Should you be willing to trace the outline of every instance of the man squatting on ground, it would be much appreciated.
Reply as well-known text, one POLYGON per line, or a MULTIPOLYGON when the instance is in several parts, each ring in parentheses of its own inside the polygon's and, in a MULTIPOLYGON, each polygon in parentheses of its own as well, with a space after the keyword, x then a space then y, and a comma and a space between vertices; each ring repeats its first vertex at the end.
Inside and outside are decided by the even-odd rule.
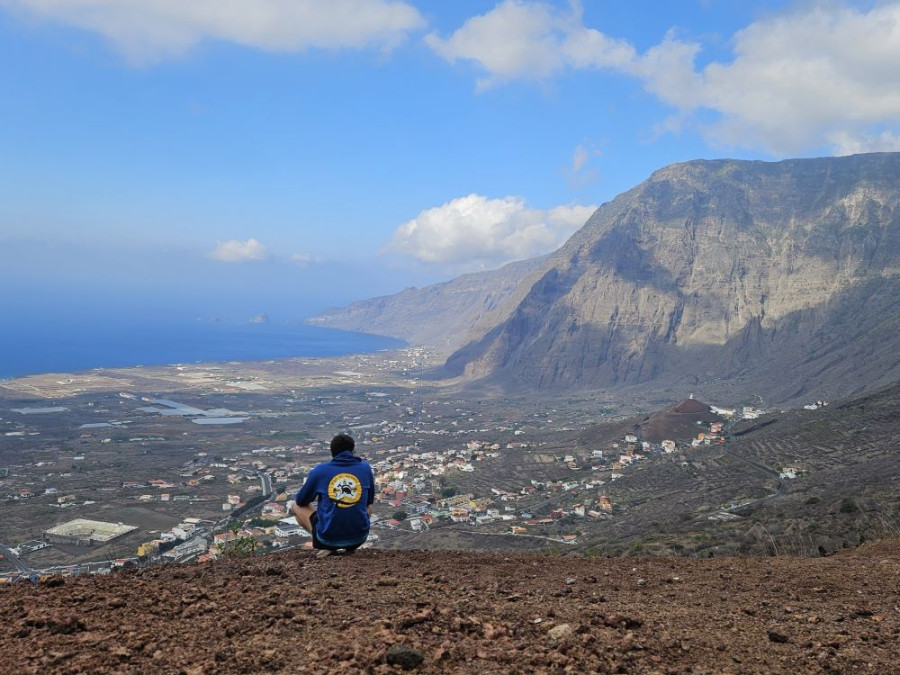
POLYGON ((360 457, 353 454, 355 443, 352 437, 344 433, 334 436, 330 445, 332 460, 315 466, 310 472, 305 482, 296 494, 292 511, 299 525, 312 534, 313 547, 319 551, 319 556, 323 557, 335 552, 352 552, 366 541, 369 533, 374 493, 374 477, 370 465, 360 457), (316 508, 311 505, 314 501, 318 502, 316 508))

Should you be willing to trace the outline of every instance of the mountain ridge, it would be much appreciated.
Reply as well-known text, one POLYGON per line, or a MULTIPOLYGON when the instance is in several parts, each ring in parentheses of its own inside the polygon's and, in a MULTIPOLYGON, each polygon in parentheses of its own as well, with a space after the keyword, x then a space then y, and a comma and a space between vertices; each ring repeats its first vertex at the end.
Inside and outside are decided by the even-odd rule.
POLYGON ((900 377, 892 319, 900 272, 900 153, 884 153, 840 158, 789 160, 773 163, 726 160, 700 160, 664 167, 638 186, 600 207, 584 226, 532 276, 538 278, 506 319, 448 358, 447 373, 540 389, 581 388, 644 384, 655 381, 689 383, 718 377, 739 379, 777 401, 794 400, 813 387, 838 396, 881 385, 900 377), (791 372, 795 385, 773 385, 772 372, 791 372), (885 339, 892 347, 877 364, 871 358, 885 339), (822 372, 844 363, 839 383, 822 372), (871 372, 871 383, 855 371, 858 365, 871 372), (838 318, 847 330, 834 332, 838 318), (810 345, 822 353, 805 353, 810 345))
POLYGON ((355 304, 340 312, 314 318, 320 324, 399 336, 416 343, 440 344, 447 358, 437 377, 460 378, 474 386, 513 391, 667 387, 682 388, 704 383, 723 391, 747 390, 772 402, 796 403, 811 396, 834 398, 862 393, 900 379, 900 325, 895 298, 900 297, 900 153, 877 153, 844 157, 795 159, 772 162, 719 159, 675 163, 655 171, 647 180, 606 203, 561 248, 542 259, 524 262, 478 276, 475 288, 466 277, 426 289, 355 304))

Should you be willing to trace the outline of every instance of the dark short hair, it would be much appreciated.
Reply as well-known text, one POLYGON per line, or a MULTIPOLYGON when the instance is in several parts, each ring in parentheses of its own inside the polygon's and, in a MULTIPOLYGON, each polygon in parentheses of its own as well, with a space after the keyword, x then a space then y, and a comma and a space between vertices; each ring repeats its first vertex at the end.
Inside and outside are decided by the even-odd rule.
POLYGON ((355 442, 353 438, 347 434, 341 433, 331 439, 330 448, 332 457, 346 451, 352 452, 355 447, 355 442))

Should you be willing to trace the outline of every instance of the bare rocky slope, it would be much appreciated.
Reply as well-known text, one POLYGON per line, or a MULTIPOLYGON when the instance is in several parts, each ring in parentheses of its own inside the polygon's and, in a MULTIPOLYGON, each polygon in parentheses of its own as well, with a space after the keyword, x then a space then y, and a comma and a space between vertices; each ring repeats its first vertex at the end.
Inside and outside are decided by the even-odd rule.
POLYGON ((691 162, 666 166, 637 187, 599 208, 585 226, 524 283, 528 289, 507 318, 449 358, 448 372, 536 388, 600 387, 658 382, 692 383, 725 380, 741 388, 751 387, 774 401, 797 400, 815 391, 831 397, 856 393, 900 379, 898 294, 900 284, 900 153, 885 153, 836 158, 793 160, 774 163, 725 160, 691 162))
POLYGON ((448 354, 462 346, 473 328, 483 323, 492 325, 491 318, 496 310, 505 305, 521 280, 539 267, 543 260, 539 258, 506 265, 498 270, 464 275, 450 281, 421 288, 408 288, 397 294, 359 301, 342 308, 332 308, 309 320, 309 324, 390 336, 406 340, 412 344, 433 347, 448 354))
POLYGON ((896 540, 868 544, 824 558, 723 558, 709 559, 545 557, 537 555, 365 550, 353 556, 316 559, 311 552, 299 551, 184 567, 170 566, 90 578, 54 579, 36 586, 22 583, 0 588, 0 650, 7 673, 397 673, 406 670, 425 673, 685 673, 801 673, 894 672, 900 635, 900 547, 896 540))

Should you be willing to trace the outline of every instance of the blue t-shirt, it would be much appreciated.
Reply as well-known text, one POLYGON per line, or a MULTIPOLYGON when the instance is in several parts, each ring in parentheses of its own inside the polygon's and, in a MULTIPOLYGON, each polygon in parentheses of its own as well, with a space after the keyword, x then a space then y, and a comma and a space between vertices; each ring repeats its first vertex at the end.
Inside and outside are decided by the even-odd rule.
POLYGON ((367 509, 374 501, 374 477, 370 464, 348 451, 337 455, 329 462, 320 464, 313 468, 302 487, 296 492, 295 501, 299 506, 307 506, 317 500, 316 536, 323 543, 330 546, 341 547, 357 545, 365 541, 368 536, 370 525, 367 509))

